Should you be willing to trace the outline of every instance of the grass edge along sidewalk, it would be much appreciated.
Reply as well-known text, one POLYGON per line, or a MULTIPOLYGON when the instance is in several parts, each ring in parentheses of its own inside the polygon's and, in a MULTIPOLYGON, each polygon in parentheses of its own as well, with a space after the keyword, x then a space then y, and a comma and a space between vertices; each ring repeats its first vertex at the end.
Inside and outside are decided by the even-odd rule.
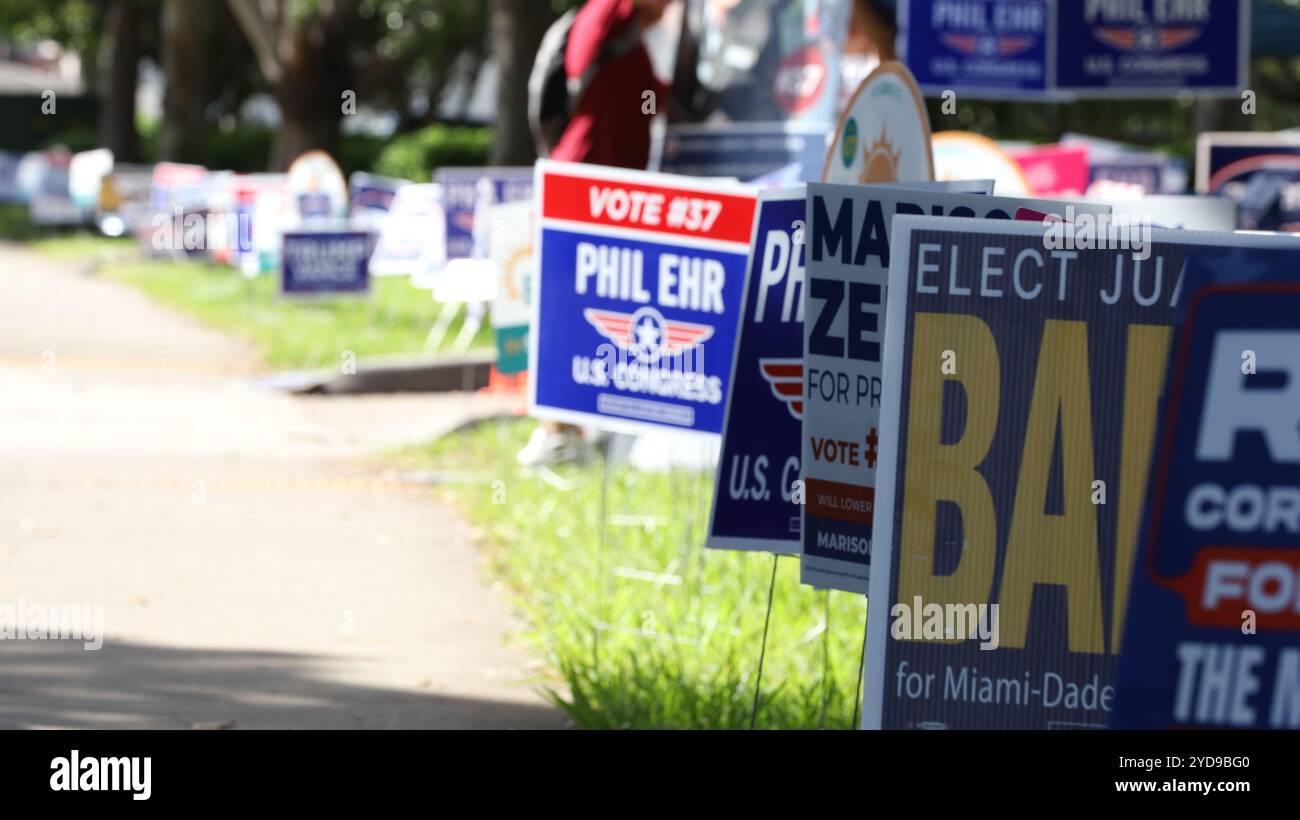
MULTIPOLYGON (((33 240, 27 246, 49 257, 92 265, 99 276, 137 288, 155 301, 183 312, 216 329, 250 340, 269 367, 282 369, 339 368, 351 359, 400 354, 420 354, 440 308, 428 291, 412 287, 405 277, 375 277, 370 295, 359 298, 295 300, 278 296, 278 275, 274 273, 248 280, 236 269, 204 261, 152 259, 142 254, 132 240, 115 240, 79 235, 33 240)), ((492 341, 490 326, 485 321, 470 347, 489 347, 492 341)), ((443 344, 450 344, 460 329, 463 312, 451 325, 443 344)))
MULTIPOLYGON (((488 421, 424 444, 388 454, 400 468, 436 470, 449 480, 442 491, 475 528, 493 576, 509 588, 528 625, 524 637, 545 664, 542 684, 551 700, 581 726, 589 728, 748 728, 773 559, 771 554, 704 550, 703 544, 714 477, 712 473, 642 473, 626 466, 610 466, 604 504, 607 515, 602 539, 602 467, 598 457, 588 463, 535 472, 518 467, 514 459, 536 422, 525 419, 488 421)), ((797 560, 780 559, 756 727, 847 729, 853 721, 865 612, 865 597, 799 585, 797 560)))

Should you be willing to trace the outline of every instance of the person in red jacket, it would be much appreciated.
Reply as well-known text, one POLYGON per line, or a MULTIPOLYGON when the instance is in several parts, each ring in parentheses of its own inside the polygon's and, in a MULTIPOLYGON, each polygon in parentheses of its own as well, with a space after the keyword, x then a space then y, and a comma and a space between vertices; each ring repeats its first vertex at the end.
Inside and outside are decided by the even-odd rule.
POLYGON ((565 52, 565 72, 572 81, 595 69, 563 134, 549 155, 554 159, 645 170, 650 157, 651 119, 660 102, 667 99, 668 88, 654 73, 648 51, 640 41, 639 33, 659 20, 671 0, 589 0, 578 12, 571 27, 565 52), (600 63, 602 47, 628 37, 636 38, 632 47, 620 49, 605 62, 600 63), (647 99, 646 92, 655 95, 647 99))

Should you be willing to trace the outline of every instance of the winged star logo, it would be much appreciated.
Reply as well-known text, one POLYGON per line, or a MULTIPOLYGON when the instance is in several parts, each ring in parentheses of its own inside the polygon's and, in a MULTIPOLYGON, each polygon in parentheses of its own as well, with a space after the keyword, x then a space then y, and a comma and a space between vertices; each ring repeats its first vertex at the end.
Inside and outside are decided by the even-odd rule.
POLYGON ((653 362, 666 355, 672 356, 710 339, 715 332, 712 326, 687 322, 666 320, 659 311, 651 307, 643 307, 630 314, 621 312, 591 308, 584 309, 584 317, 604 337, 642 361, 653 362))
POLYGON ((784 403, 792 416, 796 419, 802 419, 802 395, 803 359, 766 358, 758 360, 760 372, 771 388, 773 396, 784 403))
POLYGON ((1093 30, 1095 37, 1102 42, 1122 51, 1131 52, 1161 52, 1170 51, 1186 45, 1199 38, 1202 30, 1197 27, 1147 27, 1126 28, 1122 27, 1099 27, 1093 30))
POLYGON ((970 34, 953 34, 941 34, 941 40, 950 48, 958 52, 969 56, 978 55, 982 57, 1010 57, 1018 55, 1033 46, 1034 38, 1025 36, 1005 36, 970 34))

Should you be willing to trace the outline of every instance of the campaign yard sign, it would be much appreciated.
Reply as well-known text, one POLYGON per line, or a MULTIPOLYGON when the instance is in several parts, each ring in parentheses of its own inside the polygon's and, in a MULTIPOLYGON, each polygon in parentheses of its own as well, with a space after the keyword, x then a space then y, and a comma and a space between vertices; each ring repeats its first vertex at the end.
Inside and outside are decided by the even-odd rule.
POLYGON ((899 37, 900 57, 912 70, 922 91, 935 97, 950 90, 967 97, 1020 98, 1045 97, 1052 86, 1051 37, 1052 4, 1045 0, 974 0, 956 3, 949 0, 902 0, 899 9, 899 37))
POLYGON ((530 348, 530 412, 537 416, 633 433, 657 426, 717 435, 721 429, 756 198, 755 189, 740 184, 541 160, 537 166, 538 239, 530 348))
POLYGON ((1246 85, 1249 55, 1250 0, 1198 0, 1189 3, 1164 0, 1127 0, 1123 2, 1059 2, 1055 29, 1057 89, 1087 96, 1169 96, 1185 90, 1201 94, 1237 95, 1246 85))
POLYGON ((475 257, 475 213, 482 199, 481 187, 490 186, 491 202, 516 201, 531 198, 534 173, 532 167, 444 167, 434 171, 433 182, 440 186, 442 208, 445 215, 446 260, 475 257))
POLYGON ((799 553, 800 512, 792 497, 800 474, 800 436, 802 427, 803 315, 805 188, 763 191, 759 194, 733 365, 729 381, 722 443, 706 547, 766 551, 782 554, 799 553))
POLYGON ((1300 729, 1300 408, 1300 256, 1296 251, 1224 252, 1199 254, 1188 263, 1189 307, 1170 366, 1163 434, 1152 472, 1149 509, 1134 570, 1117 677, 1114 727, 1142 729, 1185 728, 1300 729), (1253 281, 1195 287, 1247 271, 1253 281))
POLYGON ((1196 189, 1198 193, 1223 195, 1239 204, 1239 227, 1254 230, 1300 231, 1300 134, 1293 132, 1264 133, 1244 132, 1211 132, 1199 134, 1197 142, 1196 189))
MULTIPOLYGON (((800 477, 803 389, 803 302, 806 190, 802 187, 760 192, 744 286, 744 297, 729 385, 717 477, 706 546, 713 548, 768 551, 784 554, 799 554, 801 525, 795 483, 800 477)), ((992 194, 992 179, 942 183, 932 182, 898 183, 901 189, 959 191, 976 194, 992 194)))
POLYGON ((281 294, 288 296, 324 296, 365 294, 369 288, 368 262, 370 251, 370 233, 358 231, 334 232, 290 232, 284 234, 282 247, 281 294))
MULTIPOLYGON (((1011 219, 1021 207, 1045 213, 1062 213, 1063 202, 910 190, 903 187, 809 184, 805 219, 809 244, 805 280, 802 467, 804 482, 801 577, 804 583, 866 594, 869 577, 877 463, 882 440, 879 418, 882 396, 882 345, 885 339, 884 300, 891 254, 889 223, 897 214, 927 214, 1011 219)), ((1109 212, 1106 205, 1074 205, 1095 214, 1109 212)))
POLYGON ((830 124, 800 121, 761 123, 674 124, 667 127, 664 137, 660 169, 666 172, 697 176, 734 177, 743 180, 754 180, 791 165, 798 165, 796 180, 816 179, 824 160, 830 124))
POLYGON ((887 307, 881 443, 877 474, 864 701, 864 728, 1046 729, 1104 727, 1115 705, 1114 673, 1133 558, 1143 511, 1167 357, 1184 290, 1184 259, 1219 246, 1286 247, 1293 239, 1157 229, 1098 237, 1096 220, 1048 224, 903 216, 894 220, 887 307))

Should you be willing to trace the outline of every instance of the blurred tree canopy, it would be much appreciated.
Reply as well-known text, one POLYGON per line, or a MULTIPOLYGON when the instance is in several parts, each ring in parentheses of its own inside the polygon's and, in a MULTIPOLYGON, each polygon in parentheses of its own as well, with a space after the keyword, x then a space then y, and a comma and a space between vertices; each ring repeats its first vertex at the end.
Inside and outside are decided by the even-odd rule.
MULTIPOLYGON (((340 127, 349 112, 360 109, 395 113, 397 137, 440 122, 463 120, 468 93, 485 67, 494 62, 498 80, 491 161, 504 164, 527 163, 534 155, 526 123, 526 84, 538 43, 553 19, 582 0, 0 0, 0 45, 22 50, 50 39, 80 55, 85 83, 99 98, 98 141, 126 160, 153 153, 164 159, 210 163, 214 131, 241 127, 240 113, 251 96, 267 92, 278 105, 283 124, 270 135, 269 166, 282 169, 301 151, 317 148, 340 152, 340 127), (148 58, 161 66, 166 82, 161 123, 141 135, 134 102, 141 63, 148 58)), ((955 115, 946 115, 931 101, 933 130, 966 129, 1001 138, 1051 142, 1067 129, 1190 155, 1197 131, 1212 129, 1262 130, 1292 127, 1300 122, 1300 57, 1271 54, 1251 60, 1251 88, 1258 94, 1257 116, 1244 115, 1237 100, 1176 99, 1136 101, 1095 100, 1064 104, 966 101, 955 115)), ((1256 0, 1276 7, 1282 0, 1256 0)))

